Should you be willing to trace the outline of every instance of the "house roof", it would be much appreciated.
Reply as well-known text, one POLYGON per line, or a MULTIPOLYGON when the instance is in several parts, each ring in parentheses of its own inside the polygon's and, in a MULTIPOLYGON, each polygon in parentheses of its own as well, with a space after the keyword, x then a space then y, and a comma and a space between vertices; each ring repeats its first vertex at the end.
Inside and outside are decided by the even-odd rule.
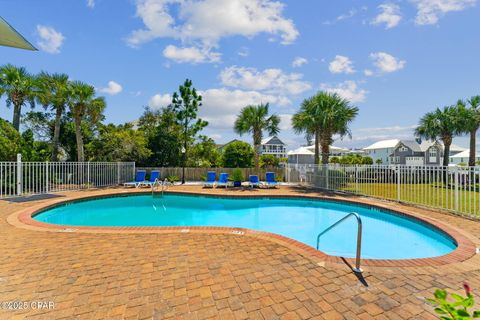
MULTIPOLYGON (((449 157, 451 158, 469 158, 469 154, 470 150, 468 149, 465 150, 459 153, 452 156, 449 157)), ((478 151, 475 156, 476 158, 480 158, 480 154, 478 151)))
MULTIPOLYGON (((290 155, 314 155, 314 152, 315 146, 307 146, 305 147, 301 147, 297 149, 289 151, 287 154, 290 155)), ((348 152, 349 150, 347 149, 334 146, 330 146, 330 151, 337 152, 348 152)))
POLYGON ((417 141, 413 140, 401 140, 399 143, 411 149, 412 151, 417 152, 421 152, 423 151, 420 145, 417 141))
POLYGON ((271 136, 273 137, 269 137, 262 139, 261 143, 262 145, 267 144, 280 144, 285 145, 285 143, 280 140, 277 136, 271 136))
POLYGON ((301 147, 294 150, 289 151, 287 154, 288 155, 310 155, 314 156, 314 152, 312 151, 306 147, 301 147))
POLYGON ((366 147, 362 149, 364 150, 385 149, 388 148, 393 148, 401 141, 398 139, 392 139, 390 140, 382 140, 374 143, 366 147))

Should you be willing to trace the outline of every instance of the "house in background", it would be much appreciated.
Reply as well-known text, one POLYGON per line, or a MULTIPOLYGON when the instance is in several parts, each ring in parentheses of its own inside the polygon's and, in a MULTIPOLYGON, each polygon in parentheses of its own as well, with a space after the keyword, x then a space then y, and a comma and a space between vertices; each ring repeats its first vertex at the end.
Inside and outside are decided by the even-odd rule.
MULTIPOLYGON (((314 145, 310 146, 305 146, 288 152, 288 164, 314 164, 315 156, 314 158, 315 152, 315 146, 314 145)), ((334 146, 330 146, 330 157, 335 156, 340 157, 338 156, 343 156, 349 154, 350 150, 348 149, 338 147, 334 146)), ((320 156, 321 158, 321 153, 320 156)))
MULTIPOLYGON (((394 149, 390 156, 389 164, 412 165, 419 165, 436 166, 443 164, 444 148, 443 144, 437 141, 423 141, 407 140, 401 140, 394 149)), ((453 156, 466 150, 466 149, 452 144, 450 148, 450 155, 453 156)))
POLYGON ((237 139, 234 139, 224 144, 218 144, 216 145, 218 150, 221 152, 223 152, 226 146, 227 146, 232 143, 239 141, 242 142, 245 142, 237 139))
POLYGON ((390 164, 390 156, 400 141, 399 139, 393 139, 389 140, 383 140, 376 142, 369 146, 363 149, 366 153, 366 155, 372 158, 375 164, 379 160, 381 160, 382 164, 390 164))
MULTIPOLYGON (((466 150, 461 152, 450 156, 450 164, 455 165, 463 164, 468 165, 469 157, 470 150, 468 149, 466 150)), ((475 156, 475 160, 476 162, 480 161, 480 154, 478 151, 475 156)))
POLYGON ((273 155, 278 158, 283 158, 287 157, 286 146, 286 144, 281 141, 277 136, 272 136, 274 137, 269 137, 262 140, 261 145, 261 155, 269 154, 273 155))

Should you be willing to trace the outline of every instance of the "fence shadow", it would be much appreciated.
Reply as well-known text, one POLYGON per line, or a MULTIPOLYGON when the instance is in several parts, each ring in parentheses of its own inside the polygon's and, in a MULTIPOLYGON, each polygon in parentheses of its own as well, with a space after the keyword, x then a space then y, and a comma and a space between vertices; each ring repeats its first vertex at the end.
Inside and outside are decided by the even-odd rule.
POLYGON ((15 203, 20 203, 33 201, 44 200, 65 197, 64 195, 50 194, 40 194, 36 195, 24 196, 5 198, 1 198, 0 200, 15 203))

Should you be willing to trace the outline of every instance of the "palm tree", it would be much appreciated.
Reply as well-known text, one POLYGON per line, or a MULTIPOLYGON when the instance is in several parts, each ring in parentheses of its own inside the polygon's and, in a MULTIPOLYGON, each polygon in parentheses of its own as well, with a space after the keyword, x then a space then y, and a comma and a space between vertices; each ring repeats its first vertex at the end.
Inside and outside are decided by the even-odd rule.
MULTIPOLYGON (((470 107, 467 111, 468 111, 466 119, 466 131, 468 131, 470 138, 469 163, 468 161, 468 166, 475 166, 476 158, 476 135, 478 130, 480 126, 480 95, 476 95, 478 96, 474 96, 467 101, 470 107)), ((462 105, 464 104, 462 101, 462 105)))
POLYGON ((352 137, 349 126, 358 114, 359 110, 358 108, 350 105, 349 101, 340 97, 337 93, 319 92, 314 96, 303 101, 299 112, 292 117, 292 125, 295 131, 314 135, 315 139, 315 163, 318 163, 319 153, 319 145, 320 145, 322 157, 322 164, 328 164, 329 158, 329 150, 330 146, 333 142, 333 136, 338 135, 342 138, 346 136, 352 137))
POLYGON ((259 167, 259 160, 262 136, 264 130, 270 135, 275 135, 279 133, 279 128, 280 118, 276 115, 268 116, 269 110, 269 104, 250 105, 243 108, 237 118, 234 125, 234 131, 241 135, 245 133, 251 133, 253 136, 253 141, 255 152, 255 167, 258 173, 259 167))
POLYGON ((304 111, 313 107, 308 105, 313 103, 313 99, 305 99, 302 103, 300 111, 293 115, 292 120, 292 126, 295 132, 299 134, 304 133, 309 144, 312 137, 316 140, 314 142, 315 148, 314 163, 317 164, 319 163, 319 156, 320 152, 319 143, 319 131, 316 125, 315 119, 312 115, 304 111))
POLYGON ((95 91, 94 87, 79 81, 70 82, 70 96, 68 105, 74 119, 77 150, 77 160, 81 162, 85 161, 84 151, 82 131, 81 128, 83 120, 87 119, 90 123, 95 124, 102 119, 104 110, 106 106, 106 103, 104 97, 99 97, 95 98, 95 91))
POLYGON ((33 108, 35 104, 34 99, 35 91, 34 93, 35 82, 34 78, 22 67, 16 67, 8 63, 7 65, 0 67, 0 97, 5 94, 7 107, 13 105, 14 109, 13 121, 12 122, 14 128, 19 132, 21 113, 21 108, 28 104, 33 108))
POLYGON ((65 74, 49 74, 43 71, 37 78, 37 83, 38 91, 36 97, 38 102, 46 108, 50 107, 51 109, 55 111, 54 134, 52 141, 52 148, 51 161, 58 161, 58 155, 60 133, 61 118, 68 102, 70 92, 71 92, 69 85, 69 77, 65 74))
POLYGON ((434 141, 440 139, 444 145, 444 153, 443 166, 448 166, 449 162, 450 149, 454 136, 461 134, 464 130, 464 120, 462 116, 461 108, 457 105, 455 106, 447 106, 442 109, 438 108, 434 111, 426 114, 420 119, 419 125, 415 130, 415 134, 419 137, 434 141))

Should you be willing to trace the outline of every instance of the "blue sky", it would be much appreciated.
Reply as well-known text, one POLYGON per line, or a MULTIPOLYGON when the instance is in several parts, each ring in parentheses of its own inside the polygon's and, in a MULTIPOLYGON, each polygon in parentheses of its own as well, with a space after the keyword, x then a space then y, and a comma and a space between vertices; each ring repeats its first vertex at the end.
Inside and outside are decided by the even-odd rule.
MULTIPOLYGON (((480 7, 476 0, 333 1, 323 0, 79 0, 72 1, 50 0, 37 1, 16 0, 2 0, 2 16, 39 48, 39 53, 0 47, 1 62, 25 67, 34 74, 42 70, 67 73, 73 79, 92 83, 107 100, 107 122, 121 123, 137 119, 147 104, 155 108, 167 105, 171 94, 185 78, 191 78, 204 97, 204 105, 199 113, 211 123, 205 131, 220 143, 237 137, 232 130, 232 124, 240 109, 248 103, 270 102, 272 112, 282 117, 280 137, 292 148, 304 143, 303 137, 292 134, 289 120, 303 99, 320 90, 336 91, 360 108, 360 113, 352 126, 353 138, 334 143, 341 146, 360 147, 379 139, 394 138, 412 138, 412 129, 424 113, 480 93, 480 64, 478 59, 480 50, 480 7)), ((12 110, 0 107, 0 117, 11 119, 12 110)), ((467 147, 467 140, 461 137, 456 143, 467 147)))

